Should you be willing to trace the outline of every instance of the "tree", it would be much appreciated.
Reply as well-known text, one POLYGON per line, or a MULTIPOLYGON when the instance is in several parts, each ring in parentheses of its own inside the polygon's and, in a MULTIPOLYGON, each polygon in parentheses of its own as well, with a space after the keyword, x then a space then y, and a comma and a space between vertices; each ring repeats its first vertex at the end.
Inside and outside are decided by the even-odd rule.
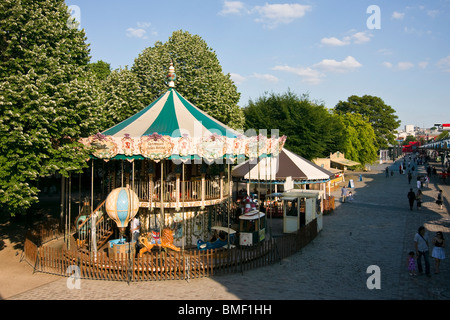
POLYGON ((97 87, 92 81, 93 75, 88 72, 89 52, 84 31, 69 27, 70 16, 66 5, 63 0, 45 0, 41 1, 23 0, 2 0, 0 6, 0 103, 0 208, 12 215, 23 212, 38 200, 37 195, 39 191, 36 185, 38 178, 58 172, 66 176, 86 166, 87 153, 78 141, 81 136, 86 136, 96 131, 96 120, 95 98, 97 94, 97 87))
POLYGON ((244 111, 246 122, 245 129, 267 129, 267 134, 270 135, 272 129, 278 129, 280 135, 285 135, 288 137, 285 144, 285 148, 310 160, 314 158, 327 156, 331 153, 340 150, 343 130, 343 126, 338 117, 330 113, 323 105, 310 101, 307 95, 299 97, 290 91, 283 94, 266 94, 260 97, 255 101, 250 100, 244 111))
POLYGON ((361 163, 361 166, 371 163, 377 159, 376 137, 375 132, 368 120, 360 114, 356 113, 347 113, 339 115, 339 116, 345 128, 343 152, 348 159, 361 163))
POLYGON ((112 71, 102 83, 101 88, 101 92, 99 100, 99 104, 103 110, 102 126, 102 130, 117 124, 143 109, 146 105, 142 102, 143 96, 138 81, 137 76, 127 68, 121 68, 112 71))
POLYGON ((449 131, 445 131, 447 130, 444 131, 441 133, 439 135, 436 139, 436 141, 437 141, 448 138, 450 134, 449 135, 449 131))
POLYGON ((101 60, 98 61, 94 63, 89 63, 89 68, 91 72, 95 74, 99 80, 103 81, 104 80, 108 77, 111 72, 111 69, 110 64, 105 62, 101 60))
POLYGON ((165 80, 171 60, 173 62, 177 78, 176 87, 177 91, 192 103, 213 117, 233 128, 242 128, 244 123, 243 112, 237 104, 240 96, 235 85, 231 79, 230 74, 224 74, 215 53, 200 36, 191 34, 181 30, 173 33, 166 43, 156 42, 154 46, 146 48, 135 60, 132 70, 138 77, 144 98, 143 101, 146 106, 166 91, 165 80))
POLYGON ((411 135, 408 135, 402 143, 403 146, 407 145, 411 142, 413 142, 417 141, 415 136, 411 135))
POLYGON ((367 117, 368 121, 371 123, 376 135, 376 148, 383 149, 387 148, 389 143, 394 145, 395 141, 395 130, 399 127, 400 122, 395 114, 396 111, 390 106, 386 105, 384 101, 380 98, 375 96, 365 95, 361 97, 352 94, 347 101, 339 101, 333 111, 338 114, 353 113, 357 113, 367 117))

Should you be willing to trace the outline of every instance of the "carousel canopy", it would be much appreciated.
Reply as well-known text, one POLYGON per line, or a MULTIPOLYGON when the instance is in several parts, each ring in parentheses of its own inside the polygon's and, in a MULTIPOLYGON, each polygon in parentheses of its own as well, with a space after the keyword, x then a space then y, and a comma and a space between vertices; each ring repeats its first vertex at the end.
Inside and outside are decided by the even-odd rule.
POLYGON ((294 181, 315 180, 321 180, 319 181, 329 180, 334 174, 309 161, 302 157, 293 153, 286 149, 284 147, 278 157, 271 158, 265 158, 259 161, 259 166, 256 161, 249 160, 236 166, 232 172, 232 176, 239 177, 248 180, 258 180, 258 166, 259 168, 259 180, 284 180, 290 176, 294 181))
POLYGON ((254 158, 263 155, 276 155, 282 150, 286 136, 269 138, 262 136, 247 137, 210 116, 188 101, 175 90, 174 81, 176 77, 171 64, 168 77, 170 81, 168 90, 151 104, 136 114, 103 132, 81 140, 84 144, 93 148, 93 156, 103 159, 118 159, 122 158, 159 160, 166 159, 176 159, 187 160, 200 157, 209 162, 217 159, 243 157, 254 158))

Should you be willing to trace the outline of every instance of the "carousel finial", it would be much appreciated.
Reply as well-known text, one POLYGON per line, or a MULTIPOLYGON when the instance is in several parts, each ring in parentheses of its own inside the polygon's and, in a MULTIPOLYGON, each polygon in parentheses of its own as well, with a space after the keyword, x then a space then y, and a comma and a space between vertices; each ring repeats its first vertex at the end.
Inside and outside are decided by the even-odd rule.
POLYGON ((176 74, 173 66, 173 62, 171 61, 169 69, 169 72, 167 76, 168 84, 168 85, 170 88, 174 88, 175 86, 176 74))

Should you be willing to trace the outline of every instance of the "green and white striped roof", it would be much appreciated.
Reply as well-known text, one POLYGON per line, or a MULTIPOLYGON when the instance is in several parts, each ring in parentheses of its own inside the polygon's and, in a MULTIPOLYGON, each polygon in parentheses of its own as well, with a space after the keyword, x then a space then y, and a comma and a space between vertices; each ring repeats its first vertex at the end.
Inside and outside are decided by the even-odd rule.
POLYGON ((236 138, 239 133, 213 118, 195 106, 178 93, 174 88, 169 88, 167 92, 162 95, 154 102, 139 112, 120 123, 102 132, 101 134, 118 138, 123 138, 126 134, 133 138, 138 138, 156 133, 160 135, 176 138, 182 137, 184 133, 190 137, 216 134, 230 138, 236 138))

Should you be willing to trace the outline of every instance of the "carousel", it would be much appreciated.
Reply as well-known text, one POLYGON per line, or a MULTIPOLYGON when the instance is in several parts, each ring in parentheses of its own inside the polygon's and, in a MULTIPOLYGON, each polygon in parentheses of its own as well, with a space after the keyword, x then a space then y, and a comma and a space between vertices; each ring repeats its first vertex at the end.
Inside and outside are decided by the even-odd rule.
MULTIPOLYGON (((176 74, 172 63, 167 78, 168 90, 148 106, 131 117, 104 131, 83 139, 82 143, 90 150, 90 199, 86 200, 75 221, 75 241, 77 249, 87 252, 134 253, 142 255, 156 247, 179 251, 187 249, 197 250, 213 247, 223 247, 226 242, 230 246, 230 235, 235 235, 230 219, 232 186, 231 165, 242 161, 264 157, 277 157, 283 148, 286 136, 267 137, 263 135, 248 137, 224 125, 195 106, 178 93, 175 88, 176 74), (221 241, 214 244, 207 242, 219 231, 228 238, 215 237, 221 241), (101 190, 97 187, 99 183, 95 179, 101 179, 101 190), (137 225, 138 235, 133 234, 137 225)), ((258 239, 264 239, 259 227, 258 239)))

